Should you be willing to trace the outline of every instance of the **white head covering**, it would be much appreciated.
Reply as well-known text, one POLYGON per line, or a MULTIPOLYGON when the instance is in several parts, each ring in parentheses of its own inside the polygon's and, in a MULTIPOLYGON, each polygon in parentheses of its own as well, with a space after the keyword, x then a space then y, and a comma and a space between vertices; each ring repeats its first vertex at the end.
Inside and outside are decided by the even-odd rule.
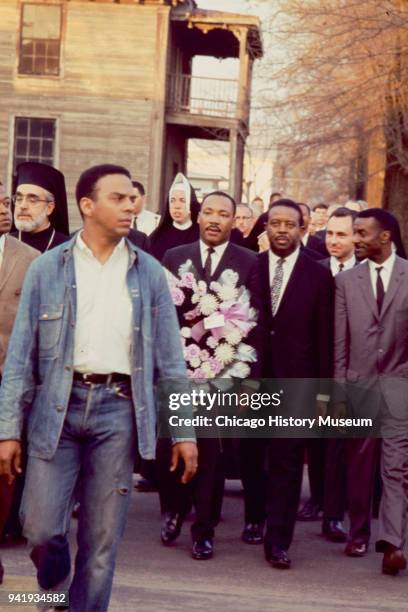
MULTIPOLYGON (((170 188, 169 193, 169 207, 170 205, 170 201, 173 193, 177 191, 183 192, 185 196, 186 206, 186 210, 188 214, 190 214, 191 208, 191 188, 190 184, 187 179, 182 173, 178 173, 175 178, 170 188)), ((173 226, 179 229, 183 230, 187 229, 193 225, 190 217, 185 223, 181 224, 173 220, 173 226)))
POLYGON ((177 191, 181 191, 184 192, 186 203, 186 208, 188 212, 190 212, 191 202, 191 187, 189 182, 185 176, 181 173, 178 173, 175 178, 170 188, 169 193, 169 203, 173 193, 177 191))

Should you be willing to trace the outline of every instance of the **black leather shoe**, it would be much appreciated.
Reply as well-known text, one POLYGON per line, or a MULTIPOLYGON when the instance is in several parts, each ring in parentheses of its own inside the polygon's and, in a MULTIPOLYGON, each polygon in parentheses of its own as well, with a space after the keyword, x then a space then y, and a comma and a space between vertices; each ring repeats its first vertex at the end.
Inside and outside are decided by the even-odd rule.
POLYGON ((342 522, 337 520, 330 520, 324 519, 322 525, 322 533, 329 541, 342 543, 347 541, 347 534, 345 530, 342 522))
POLYGON ((267 558, 267 560, 272 567, 280 569, 289 569, 291 565, 291 561, 288 555, 286 550, 276 546, 273 546, 270 553, 267 558))
POLYGON ((161 529, 161 540, 163 544, 168 545, 175 541, 180 534, 183 521, 184 517, 179 513, 166 513, 164 516, 161 529))
POLYGON ((4 583, 3 582, 4 572, 4 568, 2 564, 1 559, 0 560, 0 584, 4 583))
POLYGON ((366 555, 368 550, 368 544, 366 543, 355 543, 351 542, 346 545, 345 551, 344 551, 347 556, 354 557, 362 557, 366 555))
POLYGON ((297 520, 302 521, 315 521, 319 520, 322 509, 319 504, 317 504, 311 499, 309 499, 298 512, 297 516, 297 520))
POLYGON ((241 537, 242 541, 248 544, 261 544, 263 541, 263 526, 259 524, 253 523, 245 524, 241 537))
POLYGON ((212 540, 199 540, 193 542, 192 553, 192 558, 198 560, 205 560, 213 558, 213 545, 212 540))

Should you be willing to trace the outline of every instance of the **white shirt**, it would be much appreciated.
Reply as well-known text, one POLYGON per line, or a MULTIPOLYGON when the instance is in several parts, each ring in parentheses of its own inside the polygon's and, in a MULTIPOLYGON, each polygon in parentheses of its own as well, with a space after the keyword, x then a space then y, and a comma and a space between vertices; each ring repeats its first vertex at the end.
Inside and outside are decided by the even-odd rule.
POLYGON ((3 259, 4 250, 5 246, 5 239, 6 235, 4 234, 3 233, 0 237, 0 267, 1 267, 3 259))
MULTIPOLYGON (((215 250, 211 255, 211 275, 213 275, 227 247, 229 243, 228 241, 219 245, 211 247, 215 250)), ((206 260, 208 255, 208 251, 209 245, 205 244, 202 240, 199 240, 200 246, 201 260, 203 268, 204 268, 206 260)))
POLYGON ((158 225, 160 220, 160 215, 157 214, 145 209, 144 209, 136 216, 137 228, 140 232, 141 231, 147 235, 150 235, 158 225))
POLYGON ((381 265, 371 260, 368 260, 369 271, 370 271, 371 282, 375 299, 377 296, 377 292, 376 287, 378 275, 376 268, 381 267, 383 268, 380 273, 385 292, 387 291, 395 261, 396 256, 394 252, 381 265))
POLYGON ((77 318, 74 339, 74 370, 83 373, 96 373, 107 374, 115 372, 126 374, 131 374, 131 363, 132 303, 126 282, 126 277, 129 264, 129 254, 124 238, 120 241, 107 261, 103 265, 99 262, 78 234, 74 249, 74 258, 77 293, 77 318))
POLYGON ((309 232, 307 232, 307 234, 306 232, 302 238, 302 242, 305 247, 307 246, 307 242, 309 238, 309 232))
MULTIPOLYGON (((276 311, 278 310, 285 290, 299 255, 300 247, 298 247, 294 252, 287 256, 283 258, 285 260, 283 264, 283 277, 281 289, 276 309, 276 311)), ((275 275, 276 267, 278 260, 282 258, 278 255, 276 255, 270 248, 269 253, 269 284, 272 289, 272 283, 275 275)))
MULTIPOLYGON (((335 276, 340 272, 339 267, 341 263, 337 258, 331 255, 330 260, 330 267, 332 275, 335 276)), ((350 269, 354 267, 356 262, 356 259, 354 253, 349 259, 344 262, 341 262, 343 263, 343 267, 342 271, 345 271, 350 269)))

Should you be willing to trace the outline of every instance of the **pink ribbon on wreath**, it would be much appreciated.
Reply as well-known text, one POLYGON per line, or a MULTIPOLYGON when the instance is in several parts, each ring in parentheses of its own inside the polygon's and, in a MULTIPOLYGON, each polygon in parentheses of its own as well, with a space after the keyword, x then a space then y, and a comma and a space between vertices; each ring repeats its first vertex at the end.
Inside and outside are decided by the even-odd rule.
POLYGON ((217 313, 224 315, 225 324, 221 326, 207 330, 205 329, 203 320, 196 323, 191 330, 191 337, 197 342, 199 342, 207 331, 210 331, 213 337, 218 341, 222 338, 226 331, 228 324, 232 324, 239 328, 244 337, 248 334, 252 327, 252 323, 248 322, 250 304, 243 304, 235 303, 231 305, 221 305, 217 313))

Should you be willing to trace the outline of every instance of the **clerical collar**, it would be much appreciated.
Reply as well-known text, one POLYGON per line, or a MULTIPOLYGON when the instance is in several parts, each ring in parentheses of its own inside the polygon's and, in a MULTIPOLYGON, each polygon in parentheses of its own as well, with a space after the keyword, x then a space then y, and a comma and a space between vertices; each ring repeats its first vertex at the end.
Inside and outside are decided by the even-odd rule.
POLYGON ((180 230, 184 230, 188 229, 192 226, 192 222, 190 218, 189 220, 182 224, 178 223, 175 221, 173 221, 173 225, 176 229, 180 230))

